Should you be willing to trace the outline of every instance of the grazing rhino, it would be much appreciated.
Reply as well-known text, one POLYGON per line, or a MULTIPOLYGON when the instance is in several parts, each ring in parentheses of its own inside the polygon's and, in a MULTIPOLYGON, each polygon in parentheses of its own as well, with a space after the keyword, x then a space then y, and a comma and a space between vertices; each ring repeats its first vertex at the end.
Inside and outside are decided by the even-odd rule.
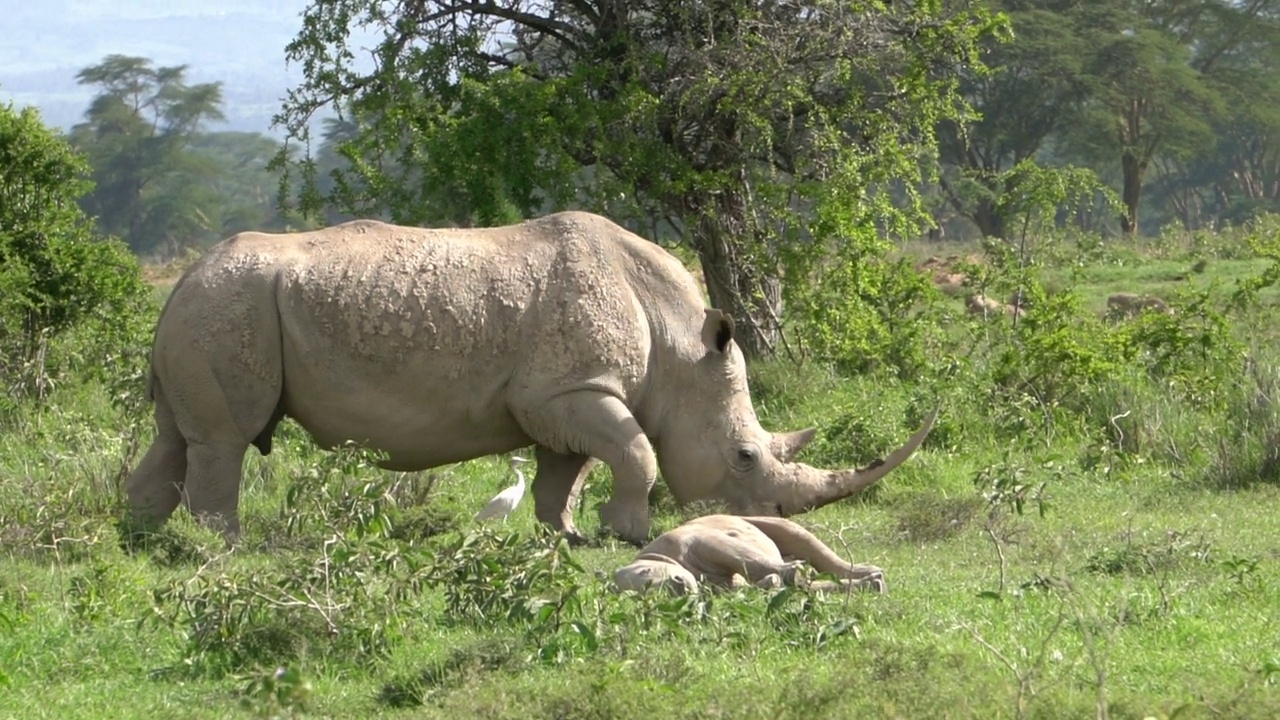
POLYGON ((697 592, 701 584, 724 588, 754 585, 758 587, 774 588, 798 584, 797 571, 805 562, 818 571, 836 575, 839 580, 811 582, 809 586, 815 589, 865 589, 883 593, 886 588, 882 570, 876 566, 851 564, 838 556, 832 549, 803 527, 789 520, 775 517, 739 517, 727 515, 709 515, 689 521, 659 537, 644 547, 632 563, 615 572, 614 582, 618 589, 643 592, 651 588, 663 588, 676 594, 697 592))
POLYGON ((697 283, 675 256, 600 216, 568 211, 512 226, 480 229, 421 229, 361 220, 299 234, 241 233, 214 246, 182 275, 164 307, 155 332, 148 392, 155 402, 156 440, 125 484, 134 521, 144 527, 164 521, 184 499, 190 511, 234 540, 240 531, 237 512, 243 456, 250 443, 267 455, 276 424, 287 414, 327 448, 349 441, 383 452, 385 469, 418 470, 536 445, 537 472, 532 487, 537 518, 580 541, 570 514, 585 478, 597 458, 612 467, 613 496, 599 508, 602 523, 624 539, 642 545, 649 533, 648 495, 660 471, 677 502, 722 501, 734 513, 790 515, 853 495, 904 462, 928 434, 936 412, 903 448, 863 469, 831 471, 791 462, 815 429, 772 435, 760 426, 750 401, 744 359, 733 340, 733 322, 719 311, 706 309, 697 283))

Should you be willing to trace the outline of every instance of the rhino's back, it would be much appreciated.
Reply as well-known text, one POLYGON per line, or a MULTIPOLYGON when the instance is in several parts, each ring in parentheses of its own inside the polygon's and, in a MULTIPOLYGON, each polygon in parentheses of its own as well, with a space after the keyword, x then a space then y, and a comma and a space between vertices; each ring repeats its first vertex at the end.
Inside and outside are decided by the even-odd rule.
POLYGON ((711 515, 693 519, 661 535, 642 549, 641 554, 650 553, 674 559, 698 575, 718 576, 723 567, 720 559, 727 553, 743 561, 752 560, 758 562, 781 563, 782 557, 776 545, 759 529, 739 517, 726 515, 711 515))
POLYGON ((332 357, 349 354, 388 369, 402 364, 409 355, 431 354, 437 362, 450 358, 477 361, 506 355, 516 349, 524 316, 543 289, 558 250, 551 242, 530 233, 425 230, 361 221, 298 237, 293 242, 303 246, 300 253, 285 251, 277 268, 279 309, 297 350, 332 357))
POLYGON ((233 298, 271 297, 279 311, 284 408, 324 444, 362 438, 407 457, 406 464, 448 462, 455 458, 432 449, 433 441, 468 456, 529 444, 508 407, 512 390, 553 392, 579 379, 624 397, 636 394, 645 381, 651 348, 649 305, 670 306, 663 294, 687 299, 688 273, 671 276, 671 256, 600 217, 570 212, 500 229, 439 230, 402 227, 371 221, 356 221, 311 232, 283 235, 244 233, 213 248, 176 288, 223 332, 217 335, 234 345, 237 332, 218 312, 233 298))

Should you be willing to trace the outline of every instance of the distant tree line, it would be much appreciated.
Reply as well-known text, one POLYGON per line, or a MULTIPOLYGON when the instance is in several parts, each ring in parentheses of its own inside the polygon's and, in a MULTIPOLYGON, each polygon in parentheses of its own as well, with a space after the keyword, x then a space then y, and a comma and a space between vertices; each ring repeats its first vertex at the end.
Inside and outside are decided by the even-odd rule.
MULTIPOLYGON (((1008 197, 1019 193, 1013 167, 1028 158, 1052 167, 1069 163, 1089 168, 1118 192, 1124 209, 1114 226, 1123 234, 1154 233, 1171 222, 1189 231, 1243 222, 1259 212, 1280 210, 1280 5, 1276 0, 1171 0, 1165 3, 1118 0, 995 0, 990 6, 1008 16, 1013 37, 1007 42, 985 39, 987 73, 960 67, 961 92, 978 114, 977 120, 940 124, 941 195, 948 210, 971 221, 984 236, 1006 236, 1008 197)), ((1076 220, 1090 228, 1100 225, 1086 214, 1076 220)))
POLYGON ((93 188, 80 200, 84 210, 96 219, 100 232, 124 239, 136 253, 146 256, 172 256, 185 248, 203 246, 241 230, 277 230, 285 227, 285 220, 276 209, 277 176, 266 167, 281 146, 277 141, 257 133, 210 131, 209 126, 224 119, 221 83, 188 84, 185 66, 156 67, 146 58, 110 54, 99 64, 80 70, 79 83, 96 87, 97 93, 84 115, 84 121, 73 128, 68 140, 84 153, 92 169, 93 188))

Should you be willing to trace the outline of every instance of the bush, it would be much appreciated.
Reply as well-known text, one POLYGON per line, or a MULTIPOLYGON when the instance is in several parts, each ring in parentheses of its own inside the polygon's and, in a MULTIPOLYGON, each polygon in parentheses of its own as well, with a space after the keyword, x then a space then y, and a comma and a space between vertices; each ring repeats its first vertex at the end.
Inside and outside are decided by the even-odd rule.
MULTIPOLYGON (((29 394, 43 400, 52 384, 51 340, 79 326, 95 325, 108 332, 102 339, 119 338, 136 320, 148 296, 137 261, 120 241, 96 238, 92 224, 75 202, 91 189, 87 164, 60 137, 43 125, 36 110, 28 107, 17 113, 10 104, 0 108, 0 268, 0 380, 5 385, 0 401, 10 404, 29 394)), ((118 351, 119 343, 95 347, 95 358, 118 351)))

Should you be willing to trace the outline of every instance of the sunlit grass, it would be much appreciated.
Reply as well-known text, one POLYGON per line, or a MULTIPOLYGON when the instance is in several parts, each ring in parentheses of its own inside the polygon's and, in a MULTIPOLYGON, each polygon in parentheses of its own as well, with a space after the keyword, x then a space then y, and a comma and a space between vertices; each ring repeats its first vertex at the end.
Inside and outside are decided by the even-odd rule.
MULTIPOLYGON (((820 597, 803 613, 799 595, 771 611, 776 593, 747 591, 712 598, 705 616, 646 628, 642 603, 609 595, 604 578, 633 557, 636 549, 608 538, 574 551, 583 618, 599 635, 601 650, 571 653, 562 663, 543 663, 521 629, 498 616, 479 627, 449 617, 444 587, 429 587, 391 606, 385 656, 332 651, 344 638, 277 639, 297 656, 256 655, 253 664, 224 673, 200 670, 179 630, 154 620, 167 609, 154 593, 197 577, 284 577, 315 564, 345 529, 309 515, 306 531, 290 534, 288 490, 301 477, 340 466, 290 422, 281 425, 272 455, 246 454, 243 501, 244 543, 231 557, 181 510, 150 547, 123 548, 115 525, 123 512, 119 482, 151 438, 150 422, 120 415, 101 388, 67 380, 44 409, 29 408, 5 418, 0 433, 0 718, 170 717, 223 719, 272 710, 259 699, 242 706, 246 686, 287 664, 311 684, 306 710, 317 717, 706 717, 739 718, 890 717, 1094 717, 1100 697, 1112 717, 1211 717, 1280 717, 1280 487, 1216 438, 1223 416, 1146 388, 1100 396, 1106 418, 1131 409, 1125 428, 1137 451, 1119 454, 1102 433, 1067 427, 1052 438, 996 436, 980 402, 963 403, 965 388, 912 388, 877 379, 842 379, 817 366, 762 365, 752 369, 757 411, 770 430, 819 426, 819 437, 800 459, 821 466, 859 463, 903 439, 918 409, 942 401, 944 418, 924 449, 867 496, 796 517, 849 559, 886 568, 889 594, 820 597), (987 501, 979 473, 995 465, 1045 484, 1046 514, 1030 502, 1021 515, 987 501), (1246 482, 1215 482, 1216 467, 1234 462, 1246 482)), ((355 479, 395 481, 397 535, 360 547, 369 552, 396 550, 441 560, 487 500, 514 480, 503 458, 492 457, 418 473, 393 474, 355 465, 355 479)), ((1261 269, 1248 261, 1214 258, 1202 273, 1175 279, 1190 263, 1162 256, 1139 264, 1086 266, 1077 289, 1102 303, 1110 291, 1153 292, 1246 276, 1261 269)), ((598 534, 597 506, 607 497, 608 469, 599 467, 588 481, 578 525, 589 537, 598 534)), ((501 529, 527 536, 537 530, 529 497, 501 529)), ((685 515, 659 492, 654 532, 678 525, 685 515)), ((379 591, 393 580, 372 572, 364 581, 379 591)), ((361 616, 341 632, 366 629, 374 620, 361 616)), ((1259 359, 1275 363, 1277 351, 1262 344, 1259 359)))

